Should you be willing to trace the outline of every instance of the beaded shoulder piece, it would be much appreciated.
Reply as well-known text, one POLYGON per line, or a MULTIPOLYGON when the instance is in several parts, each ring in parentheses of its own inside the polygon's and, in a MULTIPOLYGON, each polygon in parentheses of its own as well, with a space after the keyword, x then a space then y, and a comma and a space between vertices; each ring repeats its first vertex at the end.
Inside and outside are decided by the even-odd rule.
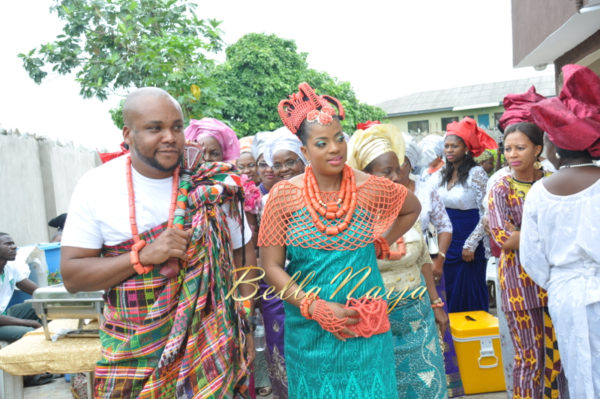
MULTIPOLYGON (((357 199, 353 217, 350 221, 347 229, 335 235, 330 235, 318 230, 313 221, 304 202, 302 188, 288 181, 281 181, 272 188, 262 216, 258 242, 258 246, 299 246, 303 248, 308 248, 330 250, 354 250, 370 244, 387 230, 397 217, 403 205, 407 192, 406 188, 387 179, 369 175, 367 181, 357 187, 357 199)), ((326 226, 338 225, 342 218, 328 219, 322 215, 318 215, 322 223, 326 226)), ((325 201, 331 201, 338 193, 329 193, 320 193, 325 201)))

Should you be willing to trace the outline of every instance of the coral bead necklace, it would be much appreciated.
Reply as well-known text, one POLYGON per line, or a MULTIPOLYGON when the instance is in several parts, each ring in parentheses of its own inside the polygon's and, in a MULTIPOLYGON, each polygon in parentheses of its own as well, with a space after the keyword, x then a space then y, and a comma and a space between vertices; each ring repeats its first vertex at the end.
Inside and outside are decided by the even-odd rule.
MULTIPOLYGON (((136 221, 135 200, 135 195, 133 186, 131 157, 129 156, 126 163, 126 170, 128 189, 129 211, 129 219, 134 243, 130 256, 131 262, 135 270, 139 274, 144 274, 150 272, 154 267, 153 265, 149 266, 142 265, 139 261, 139 252, 146 244, 145 240, 140 240, 139 234, 136 221)), ((173 223, 179 184, 179 173, 180 167, 179 164, 173 173, 172 191, 171 198, 168 221, 168 228, 173 228, 173 223)))
POLYGON ((342 174, 342 180, 338 194, 338 200, 325 203, 320 196, 318 184, 315 177, 311 164, 305 169, 303 194, 305 205, 317 229, 328 235, 335 235, 345 230, 348 226, 352 217, 356 207, 357 191, 354 174, 350 166, 345 165, 342 174), (344 218, 341 222, 332 226, 326 226, 319 217, 320 215, 328 220, 344 218))

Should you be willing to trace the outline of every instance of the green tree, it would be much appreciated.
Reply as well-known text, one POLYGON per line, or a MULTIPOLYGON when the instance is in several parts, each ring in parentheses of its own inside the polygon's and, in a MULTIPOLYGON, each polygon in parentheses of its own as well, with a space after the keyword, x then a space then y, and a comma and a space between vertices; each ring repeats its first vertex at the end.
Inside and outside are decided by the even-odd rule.
POLYGON ((329 94, 339 99, 345 107, 347 117, 341 124, 347 132, 354 132, 356 123, 385 117, 385 112, 379 108, 359 102, 348 82, 340 82, 325 73, 308 68, 306 53, 299 53, 294 41, 280 38, 274 35, 252 33, 244 36, 226 49, 226 61, 215 69, 215 80, 219 82, 220 94, 224 104, 221 110, 223 119, 227 120, 240 135, 252 135, 259 131, 272 130, 282 125, 277 110, 278 102, 296 91, 299 83, 306 81, 320 94, 329 94))
POLYGON ((357 124, 369 120, 383 120, 386 116, 386 112, 382 109, 375 106, 360 102, 357 98, 349 82, 339 81, 335 78, 331 77, 325 72, 319 72, 309 68, 304 79, 316 90, 318 94, 327 94, 340 100, 345 110, 345 118, 342 122, 342 126, 347 134, 351 134, 355 131, 357 124))
MULTIPOLYGON (((30 77, 38 84, 46 77, 48 67, 58 74, 75 73, 75 77, 81 88, 80 95, 85 98, 96 97, 103 100, 112 94, 126 94, 132 87, 155 86, 165 89, 179 101, 187 118, 219 113, 219 104, 215 85, 211 78, 215 63, 206 56, 223 48, 218 21, 198 19, 195 14, 196 5, 184 0, 57 0, 51 8, 65 23, 62 34, 58 35, 55 40, 33 49, 26 54, 19 54, 30 77)), ((112 114, 116 124, 121 127, 120 111, 113 109, 112 114)))

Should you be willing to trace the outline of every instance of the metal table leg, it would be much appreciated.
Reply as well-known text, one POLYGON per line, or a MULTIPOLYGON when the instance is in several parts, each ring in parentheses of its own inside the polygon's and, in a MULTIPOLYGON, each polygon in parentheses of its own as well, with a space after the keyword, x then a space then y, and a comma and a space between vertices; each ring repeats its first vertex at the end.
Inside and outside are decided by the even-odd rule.
POLYGON ((23 377, 10 374, 0 369, 1 390, 0 391, 2 398, 6 398, 23 399, 24 395, 23 377))

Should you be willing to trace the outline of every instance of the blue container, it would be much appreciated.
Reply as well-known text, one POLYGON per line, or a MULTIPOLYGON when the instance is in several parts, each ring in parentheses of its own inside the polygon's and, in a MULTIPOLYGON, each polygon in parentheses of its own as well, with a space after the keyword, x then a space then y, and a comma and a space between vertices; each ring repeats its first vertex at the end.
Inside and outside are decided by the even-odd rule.
POLYGON ((60 255, 61 243, 50 243, 48 244, 39 244, 38 247, 43 250, 44 250, 48 269, 48 274, 55 273, 60 271, 60 255))

